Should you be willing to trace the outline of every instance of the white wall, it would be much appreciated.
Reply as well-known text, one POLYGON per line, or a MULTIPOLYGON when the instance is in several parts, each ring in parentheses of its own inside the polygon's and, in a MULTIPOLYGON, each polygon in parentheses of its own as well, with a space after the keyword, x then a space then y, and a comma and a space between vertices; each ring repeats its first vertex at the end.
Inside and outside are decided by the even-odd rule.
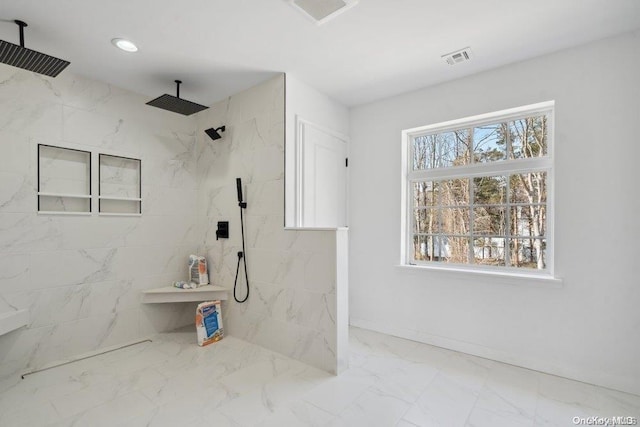
POLYGON ((356 108, 351 111, 350 220, 350 308, 352 324, 639 394, 640 390, 640 289, 636 262, 640 232, 637 166, 640 152, 636 128, 640 117, 640 86, 637 73, 640 68, 640 33, 633 33, 534 59, 356 108), (495 279, 400 268, 401 130, 409 128, 549 100, 556 100, 555 139, 555 230, 556 274, 563 279, 563 286, 556 288, 522 280, 495 279))
POLYGON ((193 322, 194 308, 188 304, 166 305, 140 305, 140 290, 169 285, 172 281, 186 278, 187 256, 196 249, 195 212, 185 208, 196 203, 195 120, 146 106, 147 97, 76 76, 67 70, 54 79, 0 64, 0 314, 26 308, 31 313, 28 326, 0 337, 0 377, 33 369, 91 351, 140 339, 156 332, 193 322), (143 217, 100 217, 95 213, 91 216, 37 215, 37 143, 65 146, 94 152, 93 191, 97 193, 97 152, 103 152, 139 158, 142 162, 143 217))
POLYGON ((349 113, 346 107, 299 80, 290 74, 286 74, 286 128, 285 132, 286 146, 286 173, 285 179, 286 191, 285 195, 286 211, 286 227, 296 227, 295 210, 295 183, 296 169, 295 165, 296 157, 295 147, 296 137, 296 117, 300 118, 340 135, 349 135, 349 113))
MULTIPOLYGON (((285 226, 290 228, 299 227, 303 230, 302 224, 298 224, 296 220, 296 156, 297 120, 301 119, 321 129, 348 142, 349 124, 349 112, 346 107, 301 81, 291 74, 285 74, 285 226)), ((347 227, 335 230, 327 231, 301 231, 301 233, 327 233, 335 238, 335 245, 331 250, 335 257, 336 266, 335 277, 336 282, 335 291, 330 295, 331 305, 336 307, 335 330, 337 334, 334 357, 337 361, 336 372, 340 372, 348 367, 348 318, 349 314, 348 295, 348 247, 349 233, 347 227)))
MULTIPOLYGON (((285 85, 283 75, 221 101, 197 116, 198 176, 198 228, 200 249, 209 259, 211 281, 229 289, 233 288, 237 262, 237 253, 241 248, 240 214, 236 194, 236 177, 242 178, 247 207, 245 211, 246 255, 251 295, 246 303, 238 304, 231 298, 223 304, 224 327, 226 333, 263 346, 330 372, 337 372, 336 289, 336 231, 293 231, 284 229, 284 185, 285 85), (230 238, 216 241, 215 232, 218 221, 230 221, 230 238), (204 132, 205 128, 227 126, 222 138, 213 142, 204 132)), ((238 297, 243 298, 246 292, 244 274, 242 270, 238 285, 238 297)))

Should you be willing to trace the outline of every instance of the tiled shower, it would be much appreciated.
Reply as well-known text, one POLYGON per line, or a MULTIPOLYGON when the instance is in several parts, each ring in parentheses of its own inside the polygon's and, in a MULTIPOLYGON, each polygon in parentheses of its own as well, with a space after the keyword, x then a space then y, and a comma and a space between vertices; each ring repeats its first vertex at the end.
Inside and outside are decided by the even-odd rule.
POLYGON ((3 95, 0 99, 0 177, 0 314, 27 309, 30 317, 27 326, 0 336, 0 377, 31 371, 57 362, 138 341, 153 334, 193 323, 195 303, 141 305, 140 291, 165 286, 187 277, 187 257, 193 252, 207 256, 212 282, 232 289, 240 232, 239 215, 235 197, 235 177, 242 177, 246 188, 246 222, 248 271, 252 287, 250 300, 242 306, 228 301, 223 308, 227 333, 270 348, 328 371, 336 371, 335 294, 335 231, 284 231, 284 75, 279 76, 220 102, 196 116, 184 117, 145 106, 147 97, 65 72, 54 80, 0 64, 3 95), (37 214, 37 144, 89 151, 93 161, 92 188, 97 191, 97 155, 104 154, 141 159, 141 216, 102 216, 97 213, 95 198, 91 215, 37 214), (215 228, 218 220, 230 221, 230 239, 215 241, 215 228), (227 125, 223 139, 212 142, 202 131, 213 126, 227 125))

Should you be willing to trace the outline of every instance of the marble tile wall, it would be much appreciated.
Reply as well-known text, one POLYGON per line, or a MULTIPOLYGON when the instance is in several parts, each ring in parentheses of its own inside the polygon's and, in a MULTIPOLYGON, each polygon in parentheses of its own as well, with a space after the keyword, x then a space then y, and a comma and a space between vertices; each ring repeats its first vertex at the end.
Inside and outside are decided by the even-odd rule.
POLYGON ((106 84, 85 79, 66 71, 54 80, 0 64, 0 314, 27 307, 30 313, 30 325, 0 337, 0 377, 26 371, 97 349, 127 342, 193 322, 194 307, 190 304, 142 305, 139 300, 141 290, 167 285, 187 275, 186 261, 189 254, 197 250, 201 235, 195 226, 197 190, 195 120, 146 106, 147 98, 106 84), (106 217, 97 215, 97 202, 93 200, 94 212, 91 216, 38 215, 36 211, 37 167, 36 160, 38 143, 93 151, 93 193, 97 193, 97 152, 142 159, 142 217, 106 217))
MULTIPOLYGON (((246 303, 240 305, 231 299, 223 305, 224 327, 229 334, 276 351, 329 372, 337 371, 336 302, 336 231, 293 231, 284 229, 284 76, 280 76, 218 103, 197 116, 197 175, 198 185, 197 232, 200 251, 207 256, 212 282, 233 289, 237 260, 237 251, 242 250, 239 206, 237 202, 235 178, 241 177, 248 207, 245 211, 246 252, 251 295, 246 303), (230 239, 215 240, 217 221, 230 221, 230 239), (222 139, 212 141, 204 132, 205 128, 227 126, 222 139)), ((246 293, 244 272, 238 284, 238 295, 241 299, 246 293)))
MULTIPOLYGON (((186 257, 195 251, 207 255, 212 281, 232 289, 238 252, 241 248, 239 215, 234 178, 242 177, 248 208, 245 212, 246 250, 251 291, 247 304, 224 303, 226 332, 331 372, 336 372, 336 231, 284 231, 284 77, 279 77, 222 101, 191 119, 145 106, 147 98, 106 84, 85 79, 66 72, 54 80, 0 64, 0 298, 0 313, 26 308, 30 313, 30 325, 0 337, 0 378, 35 369, 91 351, 144 338, 154 332, 170 330, 193 322, 194 304, 141 305, 139 292, 187 277, 186 257), (37 147, 39 143, 92 151, 93 193, 97 193, 98 152, 142 159, 142 217, 107 217, 97 215, 97 203, 94 199, 92 216, 37 215, 37 147), (218 220, 230 221, 231 239, 215 241, 215 229, 218 220), (207 127, 227 125, 222 140, 212 141, 202 132, 207 127)), ((123 189, 117 175, 107 177, 119 191, 123 189)), ((244 296, 244 275, 237 291, 244 296)))

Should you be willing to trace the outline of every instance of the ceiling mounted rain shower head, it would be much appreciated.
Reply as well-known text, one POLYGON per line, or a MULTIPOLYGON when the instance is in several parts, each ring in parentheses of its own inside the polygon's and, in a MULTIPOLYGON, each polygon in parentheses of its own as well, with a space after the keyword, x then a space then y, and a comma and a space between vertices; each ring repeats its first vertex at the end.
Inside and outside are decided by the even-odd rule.
POLYGON ((177 87, 177 95, 175 96, 165 94, 153 100, 146 103, 148 105, 188 116, 208 108, 210 107, 205 106, 180 98, 180 84, 183 82, 179 80, 175 80, 177 87))
POLYGON ((225 131, 225 127, 223 124, 223 126, 216 128, 211 128, 207 129, 204 131, 212 140, 216 140, 222 138, 222 137, 218 131, 223 132, 225 131))
POLYGON ((13 21, 19 26, 20 46, 0 39, 0 62, 16 67, 52 77, 55 77, 68 66, 70 62, 41 53, 24 47, 24 29, 27 25, 25 22, 18 20, 13 21))

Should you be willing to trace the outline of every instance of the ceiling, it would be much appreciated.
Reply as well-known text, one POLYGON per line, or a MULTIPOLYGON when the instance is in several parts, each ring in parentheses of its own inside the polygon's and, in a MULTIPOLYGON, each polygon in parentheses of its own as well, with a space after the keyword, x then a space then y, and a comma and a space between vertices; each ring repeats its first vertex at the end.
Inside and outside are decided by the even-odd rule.
POLYGON ((640 1, 636 0, 360 0, 357 5, 319 27, 285 0, 4 0, 0 0, 0 39, 18 44, 18 28, 11 20, 26 20, 25 41, 27 47, 70 61, 69 71, 147 95, 150 99, 165 93, 175 94, 174 79, 182 79, 181 97, 208 105, 283 72, 287 72, 348 106, 358 105, 554 51, 640 28, 640 1), (440 56, 469 45, 474 55, 471 62, 450 66, 440 56), (140 50, 134 54, 122 52, 109 43, 114 37, 125 37, 135 42, 140 50))

